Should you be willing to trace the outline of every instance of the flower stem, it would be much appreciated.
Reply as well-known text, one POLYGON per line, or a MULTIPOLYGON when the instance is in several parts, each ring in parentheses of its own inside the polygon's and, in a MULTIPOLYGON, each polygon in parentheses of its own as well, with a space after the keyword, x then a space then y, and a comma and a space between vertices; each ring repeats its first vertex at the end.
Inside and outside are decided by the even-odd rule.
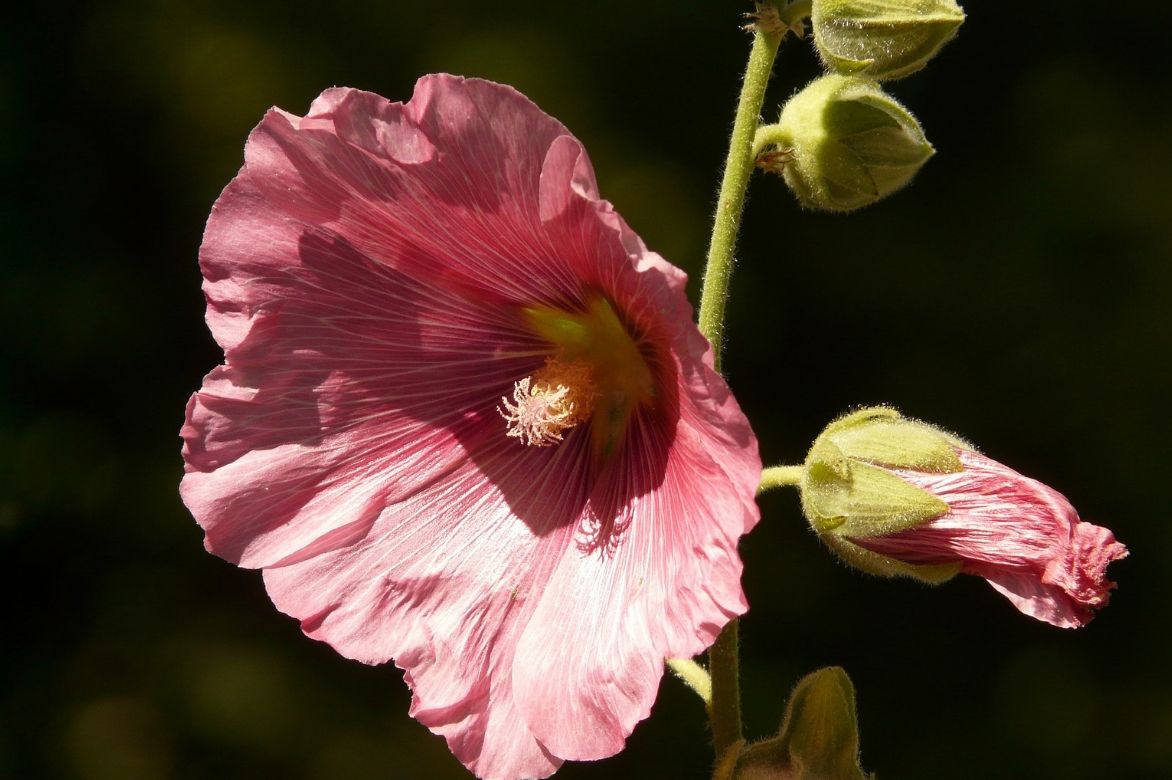
POLYGON ((775 466, 763 469, 760 483, 757 491, 758 495, 772 489, 789 486, 799 486, 805 470, 804 466, 775 466))
POLYGON ((713 736, 714 751, 718 762, 725 753, 743 738, 740 702, 739 679, 739 621, 735 618, 727 623, 709 650, 709 668, 711 676, 711 699, 708 709, 713 736))
POLYGON ((691 659, 677 658, 668 658, 666 663, 673 673, 690 688, 699 695, 707 709, 711 704, 711 679, 708 671, 695 661, 691 659))
POLYGON ((756 130, 752 146, 752 153, 755 160, 768 146, 788 147, 792 142, 792 138, 781 128, 780 124, 762 125, 756 130))
MULTIPOLYGON (((740 226, 748 183, 754 168, 753 143, 773 63, 785 29, 776 24, 758 24, 756 28, 737 108, 718 200, 702 289, 698 328, 713 346, 714 367, 720 372, 725 310, 737 236, 740 226)), ((709 651, 709 671, 711 675, 711 700, 708 708, 717 761, 743 738, 739 684, 739 650, 738 621, 734 618, 724 628, 709 651)), ((772 6, 761 6, 758 10, 763 12, 772 6)))
POLYGON ((715 368, 720 371, 725 307, 733 264, 736 240, 740 226, 748 183, 754 168, 753 144, 772 67, 784 30, 761 29, 769 25, 757 25, 737 108, 718 200, 702 289, 698 327, 713 345, 715 368))

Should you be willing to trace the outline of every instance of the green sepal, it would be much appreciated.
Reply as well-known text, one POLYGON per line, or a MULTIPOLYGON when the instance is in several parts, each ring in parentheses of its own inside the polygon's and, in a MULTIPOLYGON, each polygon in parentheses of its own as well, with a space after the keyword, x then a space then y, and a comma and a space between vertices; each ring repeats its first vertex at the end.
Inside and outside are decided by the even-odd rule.
POLYGON ((874 92, 863 82, 853 88, 848 88, 838 92, 838 99, 827 103, 822 120, 839 145, 854 154, 827 155, 823 172, 829 188, 837 188, 836 197, 841 200, 853 198, 856 193, 875 199, 902 186, 934 152, 914 117, 900 105, 881 93, 874 92))
POLYGON ((845 671, 839 667, 828 667, 810 674, 799 681, 787 702, 785 715, 778 736, 750 746, 742 753, 737 776, 739 780, 868 780, 872 777, 860 767, 859 742, 855 689, 845 671))
POLYGON ((880 467, 855 461, 849 464, 849 477, 844 479, 821 462, 808 463, 802 490, 808 514, 817 525, 816 530, 858 538, 887 535, 914 527, 944 514, 949 510, 948 503, 880 467))
POLYGON ((879 406, 877 407, 865 407, 856 411, 847 413, 837 418, 823 429, 823 435, 837 431, 847 429, 866 422, 872 421, 900 419, 902 415, 896 410, 890 407, 879 406))
POLYGON ((954 473, 963 470, 957 448, 971 448, 967 443, 955 436, 925 423, 904 418, 896 411, 885 407, 865 409, 842 418, 827 429, 820 438, 833 442, 840 452, 853 459, 911 470, 938 473, 954 473))
POLYGON ((813 0, 811 19, 816 49, 827 68, 842 74, 863 75, 878 80, 898 79, 920 70, 947 43, 954 37, 965 18, 964 12, 954 0, 813 0))

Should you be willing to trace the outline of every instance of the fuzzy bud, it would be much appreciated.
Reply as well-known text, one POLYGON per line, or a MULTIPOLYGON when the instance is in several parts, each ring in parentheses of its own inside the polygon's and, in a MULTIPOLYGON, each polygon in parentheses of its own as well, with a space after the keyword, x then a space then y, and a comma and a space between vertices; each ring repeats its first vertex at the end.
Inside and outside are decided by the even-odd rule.
POLYGON ((777 736, 743 749, 737 780, 869 780, 872 776, 862 770, 859 761, 859 736, 854 685, 841 667, 828 667, 807 675, 796 686, 787 703, 784 720, 777 736))
POLYGON ((811 16, 815 45, 824 64, 836 73, 862 75, 877 80, 898 79, 920 70, 954 36, 966 16, 955 0, 813 0, 811 16))
POLYGON ((782 173, 788 185, 805 207, 842 213, 870 205, 906 185, 934 151, 915 118, 872 80, 832 75, 815 80, 785 104, 777 125, 763 127, 759 133, 765 144, 784 150, 782 173))

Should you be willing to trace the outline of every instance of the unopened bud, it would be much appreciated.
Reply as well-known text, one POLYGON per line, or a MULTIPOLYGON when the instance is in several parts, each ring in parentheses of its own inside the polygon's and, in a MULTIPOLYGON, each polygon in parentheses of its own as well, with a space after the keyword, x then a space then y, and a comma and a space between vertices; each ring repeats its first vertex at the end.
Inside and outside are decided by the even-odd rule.
POLYGON ((857 720, 855 689, 845 671, 839 667, 828 667, 807 675, 796 686, 787 703, 784 720, 777 736, 750 746, 742 751, 738 780, 868 780, 871 776, 861 769, 859 759, 859 736, 857 720))
POLYGON ((937 583, 959 572, 981 576, 1025 614, 1061 627, 1083 626, 1107 601, 1114 584, 1105 577, 1108 564, 1127 555, 1127 550, 1108 529, 1082 521, 1065 497, 1045 485, 984 456, 960 438, 887 408, 858 410, 832 423, 817 439, 808 455, 801 487, 803 510, 814 529, 845 561, 861 569, 885 576, 903 575, 937 583))
POLYGON ((832 75, 817 79, 787 102, 776 125, 762 128, 759 136, 784 152, 782 173, 788 185, 805 207, 844 213, 869 205, 905 186, 934 152, 915 118, 872 80, 832 75))
POLYGON ((863 75, 878 80, 898 79, 919 70, 954 36, 966 16, 954 0, 813 0, 811 18, 816 48, 827 67, 837 73, 863 75))

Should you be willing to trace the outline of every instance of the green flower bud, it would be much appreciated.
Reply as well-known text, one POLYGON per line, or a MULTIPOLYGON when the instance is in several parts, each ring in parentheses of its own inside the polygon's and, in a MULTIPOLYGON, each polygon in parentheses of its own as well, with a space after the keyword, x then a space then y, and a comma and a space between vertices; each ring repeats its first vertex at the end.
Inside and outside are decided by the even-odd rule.
POLYGON ((950 511, 945 501, 897 476, 893 468, 933 473, 954 473, 964 470, 956 448, 971 449, 971 444, 922 422, 906 418, 890 408, 880 407, 860 410, 831 423, 815 441, 807 457, 801 488, 803 511, 816 532, 845 561, 865 571, 885 576, 905 575, 929 582, 942 582, 960 570, 959 563, 938 566, 911 564, 872 552, 853 543, 851 539, 888 535, 925 523, 950 511))
POLYGON ((807 208, 841 212, 851 211, 873 203, 906 185, 934 151, 915 118, 873 81, 858 78, 832 75, 818 78, 786 103, 777 124, 759 129, 756 148, 779 147, 782 153, 763 152, 757 160, 767 168, 772 159, 780 158, 782 175, 799 200, 807 208))
POLYGON ((878 80, 898 79, 920 70, 955 34, 966 16, 954 0, 813 0, 811 17, 816 48, 828 68, 839 73, 862 75, 878 80))
POLYGON ((798 683, 790 697, 781 729, 776 737, 750 746, 742 751, 737 780, 867 780, 871 777, 859 766, 859 742, 855 690, 845 671, 839 667, 828 667, 807 675, 798 683))

